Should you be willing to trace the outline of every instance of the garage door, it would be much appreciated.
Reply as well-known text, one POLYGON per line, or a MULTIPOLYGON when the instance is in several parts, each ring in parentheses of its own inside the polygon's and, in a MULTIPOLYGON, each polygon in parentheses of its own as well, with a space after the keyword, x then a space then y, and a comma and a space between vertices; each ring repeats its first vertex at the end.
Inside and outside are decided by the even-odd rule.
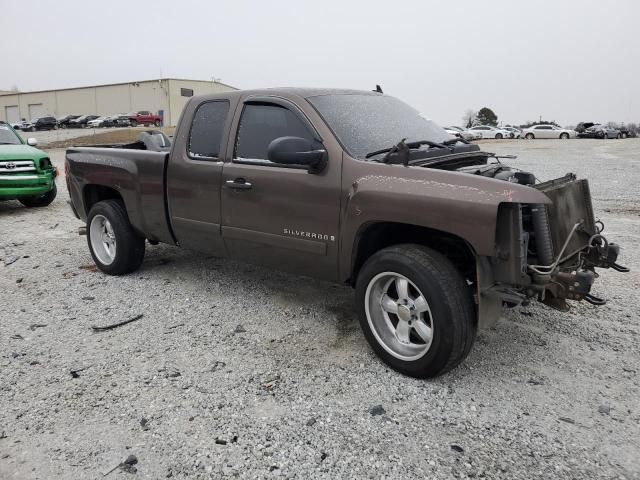
POLYGON ((20 121, 19 112, 19 107, 17 106, 6 106, 5 109, 5 118, 7 123, 17 123, 20 121))
POLYGON ((43 104, 39 103, 41 104, 30 104, 28 105, 29 115, 29 120, 45 116, 45 112, 44 109, 43 104))

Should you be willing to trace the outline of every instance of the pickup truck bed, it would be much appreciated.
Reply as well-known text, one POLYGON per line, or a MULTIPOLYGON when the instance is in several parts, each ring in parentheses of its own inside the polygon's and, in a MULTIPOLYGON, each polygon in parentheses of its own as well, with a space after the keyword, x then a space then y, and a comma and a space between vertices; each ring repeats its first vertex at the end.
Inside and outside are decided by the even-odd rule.
POLYGON ((81 218, 86 218, 88 214, 84 207, 93 203, 94 198, 103 198, 104 189, 96 188, 107 181, 114 186, 127 206, 129 218, 132 225, 140 234, 153 241, 175 244, 167 218, 167 208, 163 182, 169 155, 165 152, 111 148, 80 147, 67 150, 67 162, 74 175, 68 178, 72 204, 81 218), (87 198, 83 198, 82 191, 87 198), (101 166, 105 168, 95 168, 101 166))

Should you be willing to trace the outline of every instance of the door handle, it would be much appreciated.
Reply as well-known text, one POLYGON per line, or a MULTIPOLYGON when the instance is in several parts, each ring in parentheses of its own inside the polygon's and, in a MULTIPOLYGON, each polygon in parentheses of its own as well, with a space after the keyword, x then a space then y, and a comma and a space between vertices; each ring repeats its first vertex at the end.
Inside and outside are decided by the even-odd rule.
POLYGON ((234 180, 227 180, 224 185, 228 188, 242 190, 247 190, 252 188, 252 184, 248 182, 243 178, 237 178, 234 180))

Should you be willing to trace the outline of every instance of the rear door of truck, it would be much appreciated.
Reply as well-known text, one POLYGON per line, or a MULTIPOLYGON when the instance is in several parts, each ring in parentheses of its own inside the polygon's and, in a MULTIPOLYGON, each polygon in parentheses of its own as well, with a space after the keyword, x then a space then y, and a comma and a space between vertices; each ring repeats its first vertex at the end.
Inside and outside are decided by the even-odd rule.
POLYGON ((230 101, 226 99, 207 100, 201 103, 191 103, 186 106, 177 132, 166 173, 166 180, 168 211, 173 232, 180 246, 215 255, 223 255, 225 251, 221 236, 221 221, 220 190, 224 151, 228 127, 232 110, 230 101), (186 121, 190 125, 182 125, 186 121))

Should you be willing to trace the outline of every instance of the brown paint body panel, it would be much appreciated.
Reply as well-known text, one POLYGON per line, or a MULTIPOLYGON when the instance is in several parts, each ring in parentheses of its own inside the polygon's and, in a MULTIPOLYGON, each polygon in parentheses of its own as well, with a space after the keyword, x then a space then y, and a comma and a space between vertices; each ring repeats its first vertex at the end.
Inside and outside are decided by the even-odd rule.
POLYGON ((305 97, 325 92, 320 90, 275 89, 256 91, 239 91, 191 98, 183 111, 168 160, 166 154, 122 149, 76 148, 66 152, 70 170, 69 188, 72 201, 81 218, 86 219, 83 190, 88 185, 97 184, 112 188, 122 196, 134 228, 148 238, 222 256, 229 256, 253 263, 323 279, 342 282, 350 278, 355 244, 363 228, 377 222, 395 222, 427 227, 452 234, 466 241, 479 256, 495 256, 495 238, 498 207, 502 203, 550 203, 549 199, 536 189, 481 176, 421 167, 408 167, 356 160, 346 154, 330 130, 305 97), (327 167, 320 174, 310 174, 305 170, 234 160, 235 139, 243 104, 249 101, 271 102, 290 108, 315 132, 325 147, 328 157, 327 167), (194 159, 187 154, 187 147, 192 118, 197 107, 205 101, 226 100, 230 105, 219 156, 214 159, 194 159), (238 179, 251 183, 251 188, 243 190, 228 188, 226 182, 238 179))

